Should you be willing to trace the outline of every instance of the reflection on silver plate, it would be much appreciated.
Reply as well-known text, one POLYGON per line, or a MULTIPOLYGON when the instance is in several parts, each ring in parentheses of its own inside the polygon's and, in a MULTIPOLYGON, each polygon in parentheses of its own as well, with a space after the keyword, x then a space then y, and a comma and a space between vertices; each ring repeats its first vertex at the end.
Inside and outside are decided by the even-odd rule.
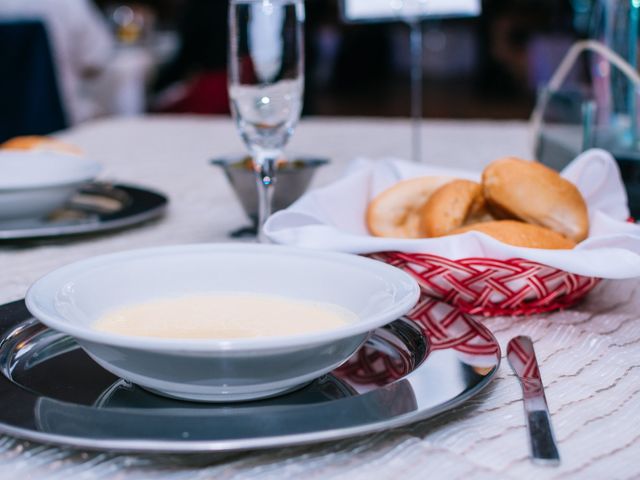
POLYGON ((69 337, 48 329, 30 316, 23 301, 0 306, 0 432, 35 441, 65 445, 86 449, 141 452, 227 452, 294 445, 338 439, 396 427, 428 418, 454 407, 476 394, 490 382, 499 366, 500 350, 494 337, 482 325, 473 325, 481 341, 468 334, 443 344, 446 327, 438 326, 435 339, 425 325, 402 319, 381 329, 342 367, 295 392, 268 400, 231 404, 208 404, 184 402, 156 396, 113 376, 94 363, 69 337), (482 344, 476 355, 468 346, 482 344))
POLYGON ((157 218, 165 212, 168 204, 167 198, 162 194, 143 188, 125 185, 114 185, 103 183, 94 183, 84 188, 63 208, 54 212, 45 219, 30 219, 5 222, 0 222, 0 241, 14 241, 32 239, 63 237, 72 235, 89 234, 128 227, 157 218))

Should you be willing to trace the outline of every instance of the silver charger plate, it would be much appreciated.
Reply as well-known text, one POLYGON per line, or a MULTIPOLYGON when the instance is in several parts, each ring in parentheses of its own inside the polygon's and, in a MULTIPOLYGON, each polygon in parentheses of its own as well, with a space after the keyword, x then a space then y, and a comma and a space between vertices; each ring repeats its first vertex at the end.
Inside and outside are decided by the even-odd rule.
POLYGON ((367 343, 342 367, 295 392, 266 400, 231 404, 190 403, 157 396, 122 380, 105 371, 90 359, 72 338, 47 328, 31 317, 22 300, 0 307, 0 433, 39 442, 69 446, 83 449, 155 453, 166 452, 183 453, 212 452, 225 453, 288 446, 339 439, 397 427, 431 417, 457 406, 475 395, 488 385, 499 367, 500 351, 497 341, 486 328, 469 318, 450 314, 448 305, 442 322, 418 323, 404 318, 376 331, 367 343))
POLYGON ((133 226, 157 218, 165 213, 169 199, 160 193, 136 186, 104 183, 93 183, 80 190, 66 206, 56 211, 44 219, 29 219, 6 222, 0 222, 0 242, 11 242, 36 239, 45 239, 103 232, 133 226))

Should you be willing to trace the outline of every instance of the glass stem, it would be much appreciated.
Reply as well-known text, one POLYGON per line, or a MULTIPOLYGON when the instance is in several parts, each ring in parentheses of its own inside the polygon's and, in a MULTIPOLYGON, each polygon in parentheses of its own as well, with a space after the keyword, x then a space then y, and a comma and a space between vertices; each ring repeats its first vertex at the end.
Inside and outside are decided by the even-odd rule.
POLYGON ((420 18, 415 18, 410 23, 411 76, 411 104, 412 126, 412 160, 417 163, 423 162, 422 141, 423 94, 423 28, 420 18))
POLYGON ((276 162, 279 155, 274 152, 260 152, 255 159, 255 168, 259 205, 257 230, 259 243, 270 243, 264 232, 264 226, 272 211, 275 188, 276 176, 276 162))

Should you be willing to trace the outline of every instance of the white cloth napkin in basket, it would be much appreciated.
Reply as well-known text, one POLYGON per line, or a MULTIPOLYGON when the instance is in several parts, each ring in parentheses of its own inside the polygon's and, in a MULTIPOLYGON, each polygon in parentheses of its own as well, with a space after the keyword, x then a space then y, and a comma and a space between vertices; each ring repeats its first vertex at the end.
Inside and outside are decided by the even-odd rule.
POLYGON ((517 258, 530 260, 576 274, 599 278, 620 279, 640 276, 640 226, 627 221, 629 216, 626 193, 617 164, 608 152, 596 148, 579 155, 561 174, 578 186, 588 205, 591 225, 589 238, 582 242, 574 250, 549 250, 514 247, 501 243, 482 233, 471 232, 460 235, 428 239, 399 239, 374 237, 369 234, 365 222, 365 211, 370 200, 377 194, 400 180, 425 175, 442 175, 479 180, 481 173, 415 164, 396 159, 372 160, 358 159, 351 164, 342 178, 330 185, 307 193, 289 208, 273 215, 265 226, 266 235, 276 243, 308 248, 363 254, 387 251, 398 251, 410 253, 427 253, 451 259, 476 258, 480 257, 502 260, 517 258))

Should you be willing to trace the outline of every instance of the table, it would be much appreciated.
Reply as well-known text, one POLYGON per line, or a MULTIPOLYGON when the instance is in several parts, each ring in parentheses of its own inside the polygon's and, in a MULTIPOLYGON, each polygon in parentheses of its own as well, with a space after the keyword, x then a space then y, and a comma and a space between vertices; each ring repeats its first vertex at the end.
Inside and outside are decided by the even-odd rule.
MULTIPOLYGON (((505 361, 489 389, 464 406, 440 417, 393 431, 321 445, 242 454, 221 460, 210 456, 145 456, 82 452, 0 437, 0 478, 245 479, 249 478, 366 479, 452 478, 457 479, 640 478, 640 381, 640 320, 637 313, 640 302, 639 280, 603 282, 584 303, 569 311, 527 318, 491 318, 483 321, 496 334, 504 351, 509 338, 517 334, 529 334, 535 341, 563 462, 559 469, 532 466, 529 459, 520 388, 505 361)), ((221 172, 207 165, 207 159, 243 148, 230 121, 222 118, 168 116, 99 121, 62 134, 106 166, 103 177, 139 183, 166 191, 173 202, 165 220, 120 233, 28 248, 0 247, 0 303, 22 298, 29 284, 50 270, 84 257, 138 247, 179 243, 228 241, 227 233, 247 222, 221 172)), ((319 186, 336 178, 349 160, 359 155, 374 157, 394 155, 409 158, 410 126, 405 120, 310 119, 303 122, 290 145, 293 151, 330 157, 334 163, 319 172, 314 183, 319 186)), ((430 162, 478 169, 501 155, 529 156, 527 124, 515 122, 457 122, 437 121, 424 124, 425 154, 430 162)))

